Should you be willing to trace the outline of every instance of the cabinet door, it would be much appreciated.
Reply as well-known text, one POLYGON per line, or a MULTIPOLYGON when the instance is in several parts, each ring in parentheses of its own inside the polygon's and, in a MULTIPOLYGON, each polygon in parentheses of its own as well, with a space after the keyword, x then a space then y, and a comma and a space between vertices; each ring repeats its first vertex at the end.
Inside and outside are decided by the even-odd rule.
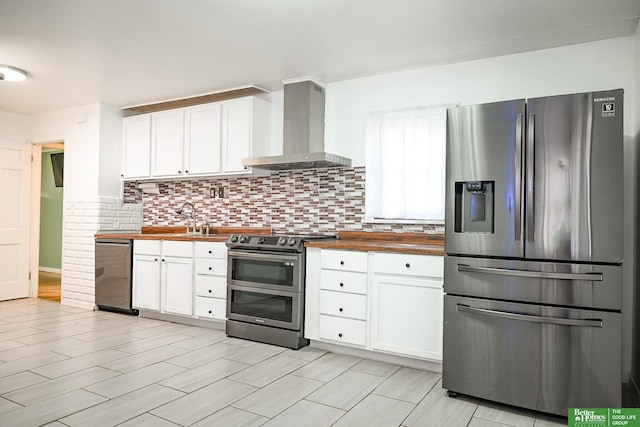
POLYGON ((193 313, 193 258, 164 257, 162 265, 163 269, 162 282, 162 286, 165 291, 163 308, 163 312, 191 316, 193 313))
POLYGON ((123 118, 123 163, 122 176, 125 178, 132 178, 149 177, 151 172, 151 118, 149 114, 123 118))
POLYGON ((133 307, 139 309, 160 310, 160 255, 135 255, 133 261, 133 307))
POLYGON ((242 164, 242 159, 251 156, 252 133, 252 98, 244 98, 222 103, 223 109, 222 115, 223 119, 222 133, 223 137, 222 146, 222 152, 223 156, 222 167, 222 172, 241 172, 245 170, 242 164))
POLYGON ((185 109, 185 174, 199 174, 218 173, 221 169, 221 116, 222 108, 220 103, 205 105, 185 109))
POLYGON ((371 349, 435 360, 442 361, 443 300, 442 280, 432 280, 411 278, 399 276, 374 275, 371 296, 372 302, 371 325, 371 349))
POLYGON ((169 110, 164 112, 152 114, 151 141, 152 139, 152 176, 167 176, 183 174, 184 132, 184 110, 180 109, 178 110, 169 110))

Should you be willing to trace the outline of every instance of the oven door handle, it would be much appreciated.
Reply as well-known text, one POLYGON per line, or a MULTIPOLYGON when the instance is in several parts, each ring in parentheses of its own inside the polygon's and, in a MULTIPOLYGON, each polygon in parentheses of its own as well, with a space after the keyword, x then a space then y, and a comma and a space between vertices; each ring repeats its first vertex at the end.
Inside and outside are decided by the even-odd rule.
POLYGON ((457 310, 461 312, 507 319, 549 324, 569 326, 575 326, 596 327, 601 328, 603 327, 603 323, 602 319, 571 319, 531 315, 519 314, 490 309, 476 308, 461 304, 457 304, 457 310))
POLYGON ((489 267, 484 267, 472 266, 464 264, 457 264, 458 271, 463 272, 469 272, 490 274, 522 277, 548 279, 572 280, 593 281, 603 281, 603 273, 598 272, 590 273, 568 273, 546 272, 540 271, 518 270, 489 267))
POLYGON ((277 252, 272 252, 267 254, 250 251, 246 251, 228 250, 228 257, 247 259, 269 260, 274 261, 297 261, 299 258, 299 254, 292 254, 277 252))

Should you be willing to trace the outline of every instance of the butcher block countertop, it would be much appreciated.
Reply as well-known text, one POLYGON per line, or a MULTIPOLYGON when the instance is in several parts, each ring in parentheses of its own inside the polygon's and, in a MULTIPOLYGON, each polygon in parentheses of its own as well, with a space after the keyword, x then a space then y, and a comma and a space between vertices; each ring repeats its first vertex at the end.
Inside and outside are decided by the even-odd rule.
POLYGON ((324 240, 310 241, 305 243, 305 247, 314 247, 326 249, 332 249, 381 252, 392 252, 444 256, 444 235, 440 234, 416 233, 376 232, 348 231, 342 231, 338 233, 338 240, 324 240))
POLYGON ((271 228, 255 227, 211 227, 209 235, 186 233, 185 227, 142 227, 140 232, 97 232, 95 238, 127 239, 144 240, 161 240, 184 241, 195 241, 224 242, 232 234, 252 234, 267 235, 271 234, 271 228))

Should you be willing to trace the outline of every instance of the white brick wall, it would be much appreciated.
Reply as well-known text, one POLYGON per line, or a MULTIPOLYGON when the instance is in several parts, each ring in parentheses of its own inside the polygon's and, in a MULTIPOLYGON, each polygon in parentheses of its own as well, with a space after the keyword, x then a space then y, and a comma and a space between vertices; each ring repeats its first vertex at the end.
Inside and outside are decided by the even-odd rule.
POLYGON ((114 198, 101 198, 95 201, 71 202, 64 204, 64 217, 62 273, 62 304, 92 309, 95 302, 95 232, 116 230, 137 231, 142 227, 142 206, 134 204, 123 205, 122 200, 114 198), (113 225, 116 218, 118 227, 113 225))

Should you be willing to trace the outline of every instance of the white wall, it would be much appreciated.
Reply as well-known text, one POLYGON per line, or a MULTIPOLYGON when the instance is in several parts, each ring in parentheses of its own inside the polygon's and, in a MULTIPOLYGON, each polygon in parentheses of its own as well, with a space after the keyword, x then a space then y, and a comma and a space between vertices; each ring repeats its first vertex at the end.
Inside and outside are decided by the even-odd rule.
POLYGON ((625 178, 625 206, 623 219, 625 228, 623 280, 624 284, 623 307, 623 377, 626 382, 631 371, 633 324, 633 289, 636 282, 636 256, 635 239, 637 222, 635 197, 636 181, 636 138, 640 121, 636 104, 638 97, 638 67, 634 57, 638 58, 638 33, 633 37, 626 37, 551 49, 543 50, 351 80, 329 84, 327 88, 325 147, 327 151, 350 157, 355 167, 364 165, 364 141, 365 115, 369 112, 451 103, 466 105, 514 99, 621 88, 625 90, 624 110, 625 178))
POLYGON ((101 104, 100 109, 100 118, 99 151, 98 164, 99 168, 98 177, 98 194, 101 196, 121 198, 122 194, 121 164, 122 160, 122 111, 119 107, 101 104))
MULTIPOLYGON (((635 110, 635 119, 633 135, 635 135, 635 139, 633 145, 635 148, 635 154, 633 157, 635 161, 636 172, 631 181, 637 186, 640 175, 638 168, 640 164, 640 22, 634 37, 634 53, 635 62, 634 66, 635 86, 634 97, 633 95, 635 110)), ((634 348, 632 374, 635 384, 640 394, 640 281, 634 279, 635 289, 635 293, 634 297, 635 303, 635 319, 633 323, 634 348)), ((640 218, 636 214, 635 246, 636 254, 640 249, 638 241, 640 234, 640 218)), ((635 271, 637 276, 640 266, 640 261, 637 255, 633 260, 635 263, 635 271)), ((636 198, 635 212, 638 212, 638 206, 640 203, 636 198)))
POLYGON ((27 117, 22 116, 10 113, 0 112, 0 140, 15 142, 22 145, 27 143, 28 133, 28 121, 27 117))
MULTIPOLYGON (((351 157, 354 166, 364 166, 364 117, 367 112, 389 110, 448 103, 473 104, 513 99, 619 88, 626 89, 625 109, 633 90, 633 38, 627 37, 473 61, 332 83, 327 86, 325 146, 327 151, 351 157)), ((625 135, 632 135, 633 120, 626 120, 625 135)), ((627 110, 627 117, 632 118, 631 111, 627 110)))
POLYGON ((32 142, 37 143, 63 140, 65 144, 64 196, 63 219, 62 304, 71 305, 91 309, 94 305, 95 266, 94 253, 94 236, 97 230, 111 229, 112 217, 119 217, 124 229, 131 229, 132 224, 141 224, 141 209, 123 209, 122 204, 120 186, 121 121, 119 108, 96 103, 37 115, 29 118, 29 135, 32 142), (102 197, 101 190, 106 197, 102 197))

